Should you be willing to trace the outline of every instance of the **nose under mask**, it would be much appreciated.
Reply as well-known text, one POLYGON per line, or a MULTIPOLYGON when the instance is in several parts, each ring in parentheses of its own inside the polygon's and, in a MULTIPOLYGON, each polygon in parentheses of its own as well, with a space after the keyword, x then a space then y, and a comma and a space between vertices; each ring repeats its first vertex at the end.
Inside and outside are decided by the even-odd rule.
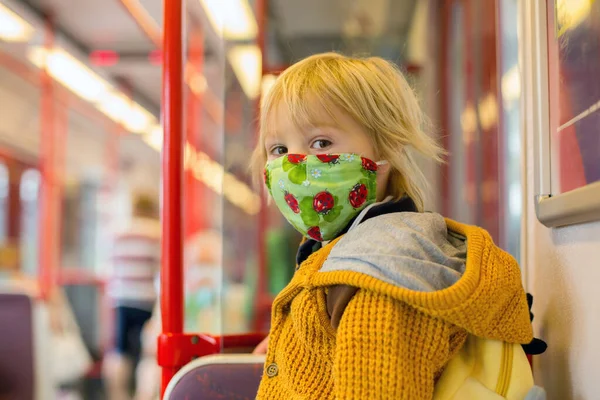
POLYGON ((319 241, 327 241, 333 239, 362 209, 376 201, 377 183, 377 171, 380 165, 386 165, 387 160, 377 162, 353 153, 315 155, 289 154, 267 162, 264 172, 265 183, 275 203, 283 215, 294 228, 307 237, 319 241))

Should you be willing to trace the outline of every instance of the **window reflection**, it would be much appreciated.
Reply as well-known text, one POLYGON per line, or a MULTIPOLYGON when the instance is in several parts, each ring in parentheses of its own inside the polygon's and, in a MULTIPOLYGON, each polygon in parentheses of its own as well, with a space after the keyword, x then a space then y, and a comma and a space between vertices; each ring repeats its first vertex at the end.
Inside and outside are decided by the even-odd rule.
POLYGON ((548 1, 548 23, 549 93, 551 129, 551 145, 552 195, 564 193, 600 180, 600 159, 598 155, 600 147, 600 136, 597 131, 600 124, 600 81, 598 79, 598 68, 600 64, 600 3, 589 1, 573 1, 559 0, 555 2, 548 1))
POLYGON ((7 240, 8 236, 8 225, 9 203, 9 196, 10 188, 9 173, 8 169, 5 164, 1 163, 0 166, 0 244, 4 244, 7 240))
POLYGON ((518 259, 520 252, 522 201, 521 171, 520 167, 521 147, 520 110, 519 105, 521 94, 521 82, 518 64, 518 56, 517 15, 518 9, 517 0, 504 0, 500 2, 501 22, 500 26, 502 63, 501 68, 501 91, 503 104, 502 113, 502 129, 500 145, 504 148, 503 157, 500 161, 500 165, 504 167, 503 198, 500 206, 504 211, 501 215, 501 222, 502 230, 501 245, 510 253, 518 259))
POLYGON ((28 169, 22 175, 19 188, 21 207, 21 230, 20 234, 21 242, 21 269, 24 274, 35 275, 37 271, 38 259, 38 251, 37 247, 38 235, 39 194, 41 182, 41 177, 39 171, 35 169, 28 169))
POLYGON ((467 182, 466 163, 466 146, 470 141, 469 134, 475 130, 476 120, 473 109, 467 106, 464 93, 465 81, 464 68, 465 62, 464 47, 464 12, 463 5, 458 2, 452 5, 451 34, 450 44, 452 56, 448 60, 450 64, 448 68, 450 88, 447 102, 450 108, 450 131, 454 133, 450 137, 449 147, 451 160, 450 165, 452 186, 456 188, 464 188, 464 190, 451 190, 451 208, 450 213, 453 218, 468 223, 475 223, 472 204, 473 198, 469 194, 467 182))

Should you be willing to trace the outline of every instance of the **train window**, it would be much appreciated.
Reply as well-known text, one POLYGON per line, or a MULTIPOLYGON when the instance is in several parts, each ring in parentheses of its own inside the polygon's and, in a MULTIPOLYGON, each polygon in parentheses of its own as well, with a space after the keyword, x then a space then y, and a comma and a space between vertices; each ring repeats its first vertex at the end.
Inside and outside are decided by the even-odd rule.
POLYGON ((529 33, 534 52, 534 60, 531 67, 534 74, 542 77, 541 82, 535 83, 531 93, 540 94, 533 99, 540 103, 534 110, 540 122, 536 128, 537 141, 536 152, 537 198, 536 212, 539 220, 547 226, 560 226, 600 219, 600 137, 598 133, 600 122, 600 83, 597 78, 597 71, 600 66, 600 2, 568 2, 564 0, 549 0, 535 5, 531 25, 534 31, 529 33), (535 39, 541 45, 535 46, 535 39))
POLYGON ((21 180, 20 189, 20 193, 21 201, 26 202, 30 202, 37 201, 38 198, 41 179, 39 171, 33 169, 29 169, 23 173, 21 180))
POLYGON ((465 62, 464 45, 464 22, 465 16, 464 6, 460 1, 452 4, 450 43, 452 57, 449 59, 450 63, 447 73, 450 87, 447 93, 448 98, 447 103, 451 109, 449 115, 450 132, 459 133, 450 135, 449 149, 451 156, 450 169, 452 184, 465 190, 457 190, 451 191, 451 208, 450 212, 453 218, 468 223, 475 223, 474 206, 473 208, 474 199, 473 184, 469 185, 467 181, 467 161, 466 148, 468 143, 473 142, 468 138, 473 136, 474 127, 472 121, 474 117, 466 110, 473 110, 467 107, 465 89, 466 84, 464 70, 465 62))
POLYGON ((520 73, 518 63, 518 53, 517 0, 502 0, 499 4, 500 19, 499 33, 501 40, 501 90, 502 102, 501 127, 502 131, 499 144, 503 150, 500 156, 500 165, 504 165, 504 190, 501 191, 503 198, 500 204, 504 204, 501 224, 503 228, 501 234, 501 243, 506 250, 518 259, 520 254, 521 226, 522 209, 521 205, 522 195, 521 172, 521 114, 520 110, 521 86, 520 73))
POLYGON ((564 193, 600 180, 600 82, 597 78, 600 65, 600 3, 588 1, 570 2, 558 0, 549 6, 548 22, 550 114, 552 173, 552 194, 564 193))
POLYGON ((443 16, 447 30, 445 34, 443 72, 444 79, 442 86, 445 93, 442 106, 444 110, 447 135, 444 142, 449 154, 447 167, 442 167, 448 171, 443 193, 444 211, 448 217, 467 223, 479 225, 485 228, 502 246, 507 247, 500 228, 505 226, 507 203, 503 197, 505 180, 499 167, 504 165, 502 159, 506 131, 500 122, 503 118, 498 81, 501 53, 497 47, 504 42, 498 27, 482 22, 498 20, 498 7, 483 7, 482 2, 453 0, 445 3, 443 16))
POLYGON ((22 174, 20 184, 21 218, 21 231, 20 235, 21 239, 21 268, 24 274, 35 275, 37 271, 38 261, 38 216, 39 194, 41 182, 41 177, 39 171, 35 169, 28 169, 22 174))

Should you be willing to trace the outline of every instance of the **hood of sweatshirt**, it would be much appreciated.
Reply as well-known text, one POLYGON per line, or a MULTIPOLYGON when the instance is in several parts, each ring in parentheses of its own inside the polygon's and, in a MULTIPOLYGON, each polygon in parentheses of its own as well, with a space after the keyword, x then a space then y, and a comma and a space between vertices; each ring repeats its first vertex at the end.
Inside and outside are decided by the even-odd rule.
POLYGON ((533 337, 525 291, 522 286, 520 268, 513 257, 496 246, 487 232, 483 229, 458 223, 434 213, 401 212, 382 215, 365 221, 322 249, 327 253, 327 258, 312 282, 315 286, 348 285, 363 289, 376 291, 406 303, 427 314, 438 317, 463 328, 473 335, 515 343, 529 343, 533 337))

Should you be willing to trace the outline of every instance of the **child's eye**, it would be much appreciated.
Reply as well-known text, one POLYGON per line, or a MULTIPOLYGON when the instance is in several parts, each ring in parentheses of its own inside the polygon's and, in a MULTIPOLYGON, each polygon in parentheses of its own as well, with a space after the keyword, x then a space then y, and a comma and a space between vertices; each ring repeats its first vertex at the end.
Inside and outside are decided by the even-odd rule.
POLYGON ((323 139, 319 139, 319 140, 314 141, 311 147, 317 149, 324 149, 332 145, 332 142, 328 140, 323 139))
POLYGON ((273 155, 278 155, 278 156, 282 155, 287 154, 288 150, 287 147, 283 146, 276 146, 272 148, 271 147, 270 154, 273 155))

